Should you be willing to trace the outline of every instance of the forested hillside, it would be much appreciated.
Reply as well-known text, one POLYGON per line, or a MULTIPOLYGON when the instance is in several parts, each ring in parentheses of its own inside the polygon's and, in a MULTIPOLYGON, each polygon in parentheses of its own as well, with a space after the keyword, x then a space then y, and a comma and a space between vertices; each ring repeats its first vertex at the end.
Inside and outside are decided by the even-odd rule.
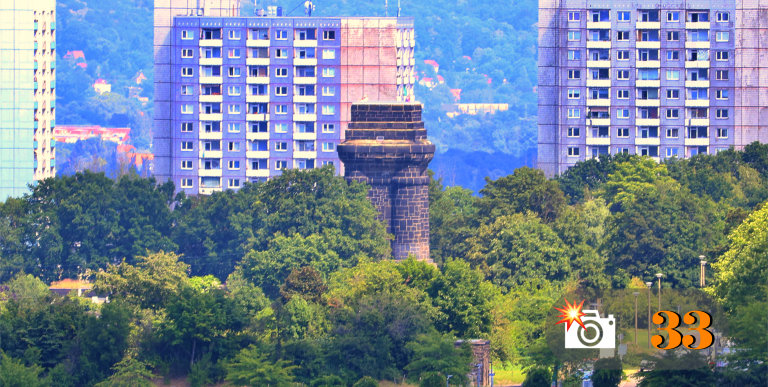
MULTIPOLYGON (((402 15, 415 17, 417 71, 427 77, 435 77, 434 69, 424 64, 425 59, 433 59, 440 65, 439 72, 446 82, 433 88, 417 85, 416 98, 425 104, 425 119, 430 137, 437 145, 438 152, 433 168, 450 183, 476 190, 482 188, 483 176, 497 178, 510 173, 520 165, 534 166, 536 144, 536 40, 537 2, 533 0, 487 2, 441 0, 429 1, 402 0, 402 15), (445 115, 454 99, 449 89, 461 89, 461 103, 497 102, 510 104, 509 111, 483 116, 462 115, 454 118, 445 115), (505 162, 496 161, 506 155, 505 162)), ((152 0, 59 0, 58 5, 58 23, 57 124, 95 124, 109 126, 131 126, 133 143, 140 150, 149 149, 152 111, 152 0), (137 87, 131 80, 140 70, 149 78, 141 84, 140 97, 149 97, 149 102, 143 104, 135 97, 130 97, 129 87, 137 87), (112 84, 112 94, 97 95, 91 86, 100 77, 112 84), (67 51, 83 51, 87 67, 83 68, 80 59, 63 60, 67 51)), ((370 1, 317 1, 316 16, 385 16, 384 0, 370 1)), ((288 12, 304 1, 260 1, 259 6, 280 5, 288 12)), ((253 4, 243 0, 244 15, 253 15, 253 4)), ((397 1, 389 1, 389 15, 395 15, 397 1)), ((299 7, 291 15, 303 15, 303 7, 299 7)))
MULTIPOLYGON (((625 155, 581 162, 557 179, 546 179, 541 171, 525 167, 499 179, 487 181, 479 197, 461 187, 444 187, 437 179, 430 182, 431 253, 437 266, 415 261, 391 262, 388 236, 366 196, 367 187, 334 175, 332 168, 287 171, 278 178, 232 191, 191 198, 173 194, 174 186, 128 174, 113 182, 102 174, 84 173, 42 181, 27 196, 0 204, 0 378, 22 374, 41 385, 74 386, 135 384, 156 377, 188 377, 194 386, 226 380, 235 385, 288 385, 293 381, 312 386, 349 386, 365 376, 387 381, 437 379, 436 385, 445 385, 445 375, 458 375, 451 381, 460 383, 468 371, 468 349, 452 345, 455 339, 490 338, 494 365, 549 372, 561 365, 546 342, 547 313, 569 290, 645 289, 644 282, 663 272, 663 288, 698 290, 700 254, 709 260, 707 291, 722 303, 731 324, 728 345, 734 348, 725 368, 702 367, 680 375, 688 385, 766 385, 768 278, 765 274, 768 239, 768 146, 753 143, 742 152, 729 151, 659 164, 648 158, 625 155), (96 293, 111 298, 109 305, 96 305, 75 296, 51 296, 44 282, 81 277, 94 281, 96 293)), ((619 330, 629 335, 631 307, 616 311, 619 330)), ((575 378, 583 363, 565 362, 558 376, 575 378)), ((664 369, 645 373, 646 378, 665 379, 664 369)))

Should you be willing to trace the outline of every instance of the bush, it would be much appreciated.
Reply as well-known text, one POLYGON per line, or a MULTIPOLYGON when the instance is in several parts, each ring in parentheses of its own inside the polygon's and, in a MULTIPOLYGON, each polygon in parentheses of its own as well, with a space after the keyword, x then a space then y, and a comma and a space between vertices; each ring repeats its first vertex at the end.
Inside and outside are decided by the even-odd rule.
POLYGON ((430 372, 424 374, 420 380, 419 387, 442 387, 446 385, 446 378, 438 373, 436 372, 430 372))
POLYGON ((310 387, 343 387, 347 385, 344 382, 339 376, 333 375, 326 375, 315 379, 310 382, 310 387))
POLYGON ((353 387, 377 387, 380 385, 379 384, 376 380, 369 376, 365 376, 363 377, 353 384, 353 387))
POLYGON ((526 377, 522 385, 524 387, 549 387, 551 384, 551 374, 548 368, 542 367, 534 367, 528 370, 526 377))
POLYGON ((622 364, 620 360, 616 358, 609 358, 607 359, 601 359, 596 362, 594 366, 594 371, 591 378, 594 387, 617 387, 621 381, 622 369, 622 364))

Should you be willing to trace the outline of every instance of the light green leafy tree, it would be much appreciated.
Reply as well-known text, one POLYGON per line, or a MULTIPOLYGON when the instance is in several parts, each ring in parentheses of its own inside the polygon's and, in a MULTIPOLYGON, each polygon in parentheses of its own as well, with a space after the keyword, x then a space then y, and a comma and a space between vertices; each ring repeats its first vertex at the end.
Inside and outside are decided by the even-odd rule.
POLYGON ((265 386, 286 387, 294 385, 294 379, 293 372, 296 367, 291 365, 288 361, 283 360, 273 361, 269 360, 267 354, 262 352, 255 346, 250 346, 242 350, 226 366, 226 380, 236 386, 265 386))

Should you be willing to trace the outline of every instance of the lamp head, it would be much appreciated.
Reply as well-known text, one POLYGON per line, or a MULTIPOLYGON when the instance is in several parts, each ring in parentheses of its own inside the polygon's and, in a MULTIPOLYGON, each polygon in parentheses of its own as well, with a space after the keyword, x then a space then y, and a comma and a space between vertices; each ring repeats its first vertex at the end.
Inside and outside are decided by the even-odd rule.
POLYGON ((646 284, 645 282, 646 286, 650 288, 652 286, 652 282, 646 282, 646 284))
POLYGON ((660 278, 664 275, 661 273, 657 273, 654 275, 658 278, 660 278))
POLYGON ((636 298, 639 294, 640 293, 636 291, 632 293, 636 298))

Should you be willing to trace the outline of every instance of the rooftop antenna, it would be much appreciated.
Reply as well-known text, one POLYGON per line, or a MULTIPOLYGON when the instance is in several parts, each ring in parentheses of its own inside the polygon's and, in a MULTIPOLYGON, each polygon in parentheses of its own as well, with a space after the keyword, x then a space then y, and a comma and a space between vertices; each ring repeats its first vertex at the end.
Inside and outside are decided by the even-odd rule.
POLYGON ((385 0, 385 17, 388 17, 388 0, 385 0))
POLYGON ((398 7, 397 16, 399 19, 401 12, 401 4, 400 0, 398 0, 398 7))

